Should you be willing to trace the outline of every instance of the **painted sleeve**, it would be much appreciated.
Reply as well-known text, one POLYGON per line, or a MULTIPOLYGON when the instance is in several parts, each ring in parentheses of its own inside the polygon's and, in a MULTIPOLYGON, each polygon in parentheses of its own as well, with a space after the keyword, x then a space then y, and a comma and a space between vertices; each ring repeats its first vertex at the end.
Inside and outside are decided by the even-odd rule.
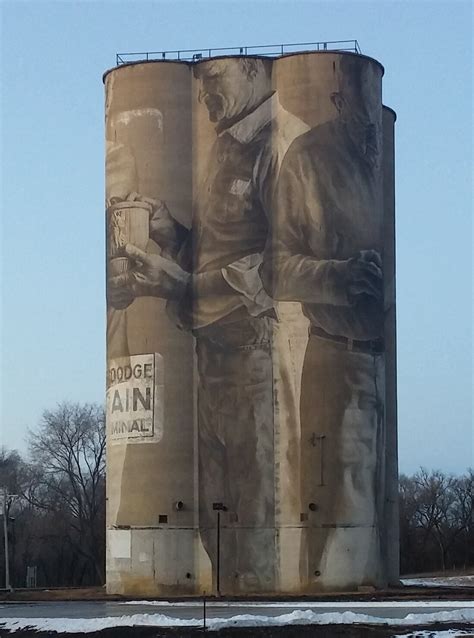
POLYGON ((324 245, 326 217, 329 213, 324 208, 325 198, 311 154, 295 145, 286 156, 281 169, 275 195, 273 225, 265 251, 261 274, 265 288, 274 299, 281 300, 333 305, 349 305, 343 280, 343 271, 345 262, 318 258, 315 247, 324 245))
MULTIPOLYGON (((260 273, 263 257, 263 253, 252 253, 222 268, 222 276, 230 287, 241 296, 241 300, 251 316, 257 316, 273 308, 273 302, 264 288, 260 273)), ((253 171, 252 186, 262 213, 266 215, 269 226, 269 204, 276 181, 277 163, 277 158, 272 156, 271 149, 271 140, 267 141, 256 160, 253 171)))
POLYGON ((251 316, 257 316, 269 310, 273 307, 273 302, 265 290, 260 275, 260 268, 262 263, 263 257, 261 253, 255 253, 244 257, 239 260, 228 265, 222 269, 222 276, 230 287, 242 296, 242 302, 246 307, 251 316))

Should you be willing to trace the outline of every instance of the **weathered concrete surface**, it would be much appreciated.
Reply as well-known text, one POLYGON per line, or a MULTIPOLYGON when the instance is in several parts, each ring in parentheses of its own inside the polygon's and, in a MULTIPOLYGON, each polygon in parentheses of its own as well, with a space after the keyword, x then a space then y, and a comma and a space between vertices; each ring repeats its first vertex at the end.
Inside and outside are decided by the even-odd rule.
POLYGON ((119 67, 106 75, 108 286, 108 523, 107 588, 110 593, 172 595, 216 591, 229 594, 320 591, 384 585, 397 580, 395 323, 394 284, 393 121, 382 113, 381 90, 382 66, 367 57, 339 53, 311 53, 275 59, 225 58, 196 63, 156 62, 119 67), (218 552, 215 503, 221 504, 218 552))
MULTIPOLYGON (((196 586, 195 555, 195 538, 193 347, 191 336, 179 331, 167 317, 163 300, 146 295, 124 308, 108 307, 108 369, 123 365, 128 357, 135 366, 137 355, 157 353, 157 386, 162 386, 161 400, 156 395, 153 410, 155 426, 162 433, 157 437, 118 438, 110 433, 110 417, 107 446, 107 489, 108 507, 107 584, 109 591, 120 593, 176 593, 193 592, 196 586), (181 500, 184 506, 178 511, 174 504, 181 500), (160 526, 160 516, 168 520, 160 526)), ((131 67, 107 78, 106 130, 107 148, 106 196, 108 204, 125 199, 132 193, 142 193, 148 198, 163 198, 172 203, 173 210, 185 216, 190 209, 192 194, 191 158, 185 149, 191 149, 191 89, 188 69, 179 65, 158 65, 151 67, 131 67)), ((108 245, 114 242, 108 206, 108 245)), ((157 245, 150 240, 141 249, 159 252, 157 245)), ((131 419, 135 413, 125 410, 114 412, 131 419)), ((133 236, 127 235, 126 241, 135 244, 133 236)), ((136 212, 131 222, 137 223, 136 212)))

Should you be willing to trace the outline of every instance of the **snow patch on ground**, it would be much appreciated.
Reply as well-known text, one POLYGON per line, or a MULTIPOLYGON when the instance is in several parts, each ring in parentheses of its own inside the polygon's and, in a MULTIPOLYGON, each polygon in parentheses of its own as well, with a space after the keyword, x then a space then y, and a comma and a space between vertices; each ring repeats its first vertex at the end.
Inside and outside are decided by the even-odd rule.
POLYGON ((309 610, 296 610, 291 613, 275 617, 247 615, 236 616, 229 619, 214 619, 211 626, 213 630, 234 626, 251 627, 318 624, 322 625, 345 624, 364 624, 398 626, 409 626, 424 625, 439 622, 474 622, 474 610, 464 609, 451 612, 439 612, 431 614, 409 614, 403 618, 392 618, 376 617, 364 614, 355 613, 350 611, 343 612, 316 614, 309 610))
POLYGON ((474 634, 469 630, 457 630, 449 629, 451 630, 433 631, 418 631, 414 633, 413 632, 402 634, 397 634, 391 638, 456 638, 464 636, 473 636, 474 634))
POLYGON ((474 575, 468 575, 464 576, 442 577, 403 579, 401 581, 404 585, 409 586, 439 587, 474 587, 474 575))
MULTIPOLYGON (((474 601, 436 600, 426 600, 414 601, 401 600, 399 601, 334 601, 330 602, 324 601, 287 601, 279 602, 245 601, 245 607, 266 608, 289 608, 293 609, 298 608, 308 609, 341 608, 345 609, 349 607, 365 609, 369 608, 407 608, 411 607, 416 608, 428 608, 432 607, 439 608, 474 608, 474 601)), ((119 602, 120 605, 134 605, 147 606, 170 607, 170 601, 157 601, 135 600, 131 601, 119 602)), ((213 608, 229 608, 242 606, 242 601, 226 601, 206 600, 206 607, 213 608)), ((202 599, 186 602, 173 602, 172 607, 196 607, 202 609, 203 605, 202 599)))
POLYGON ((195 619, 184 619, 174 618, 161 614, 137 614, 128 616, 95 618, 11 618, 3 620, 1 626, 5 629, 14 630, 19 629, 32 628, 43 631, 55 631, 61 633, 88 633, 102 630, 110 627, 133 626, 146 626, 169 627, 174 626, 197 627, 202 626, 202 621, 195 619))
MULTIPOLYGON (((392 618, 376 617, 348 611, 331 613, 315 613, 309 609, 303 610, 298 609, 290 613, 273 617, 253 615, 240 615, 229 618, 216 618, 208 620, 208 627, 212 630, 235 626, 246 627, 323 624, 349 624, 360 623, 376 625, 404 626, 425 625, 431 623, 474 623, 474 609, 467 608, 454 611, 446 611, 429 614, 409 614, 402 618, 392 618)), ((202 626, 202 619, 179 619, 160 614, 137 614, 128 616, 87 619, 54 618, 13 618, 4 620, 2 628, 12 630, 30 628, 46 631, 56 631, 62 633, 87 633, 112 627, 127 626, 144 626, 167 627, 181 626, 194 627, 202 626)))

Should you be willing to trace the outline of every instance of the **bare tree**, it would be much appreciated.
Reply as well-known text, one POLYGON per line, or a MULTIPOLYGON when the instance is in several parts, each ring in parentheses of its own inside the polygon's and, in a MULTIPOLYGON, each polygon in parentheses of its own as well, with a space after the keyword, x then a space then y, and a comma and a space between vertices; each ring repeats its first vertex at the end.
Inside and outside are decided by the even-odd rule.
POLYGON ((453 541, 453 536, 457 531, 454 521, 455 507, 452 485, 454 478, 446 475, 440 471, 429 472, 423 468, 414 476, 417 491, 417 505, 415 516, 417 523, 425 532, 424 538, 425 542, 432 536, 439 548, 442 570, 446 569, 448 553, 453 541))
POLYGON ((417 570, 416 560, 418 559, 418 554, 417 550, 418 542, 418 530, 416 517, 417 505, 417 493, 415 481, 410 477, 402 474, 399 477, 399 494, 400 538, 400 566, 403 573, 408 573, 417 570))
POLYGON ((455 501, 454 513, 453 517, 456 522, 456 527, 459 531, 455 539, 460 538, 461 544, 459 555, 462 555, 461 563, 465 568, 470 564, 472 555, 474 551, 474 470, 470 469, 465 475, 458 477, 454 480, 452 485, 455 501))
POLYGON ((400 522, 402 567, 405 572, 416 571, 428 571, 441 568, 442 570, 471 564, 473 539, 473 501, 474 473, 471 469, 464 475, 459 476, 447 475, 439 470, 430 472, 423 468, 411 477, 401 475, 399 492, 400 498, 400 522))
POLYGON ((20 454, 15 450, 9 450, 3 446, 0 449, 0 487, 6 487, 10 493, 16 493, 21 482, 22 478, 22 468, 24 464, 20 454))
POLYGON ((26 494, 28 501, 37 508, 57 514, 69 530, 67 538, 73 550, 84 558, 100 583, 104 580, 104 531, 105 485, 105 420, 103 408, 92 404, 82 404, 62 403, 54 410, 44 412, 39 428, 28 433, 29 450, 32 461, 29 470, 29 484, 26 494))

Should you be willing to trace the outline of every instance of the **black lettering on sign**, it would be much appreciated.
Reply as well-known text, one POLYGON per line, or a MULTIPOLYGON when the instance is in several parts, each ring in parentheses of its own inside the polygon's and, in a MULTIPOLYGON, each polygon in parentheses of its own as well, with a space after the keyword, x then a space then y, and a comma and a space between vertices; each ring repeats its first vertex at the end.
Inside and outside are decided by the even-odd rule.
POLYGON ((111 367, 108 371, 109 384, 113 384, 119 382, 127 381, 133 378, 138 379, 153 379, 153 363, 148 363, 142 364, 138 363, 132 366, 128 364, 123 366, 111 367))
POLYGON ((151 426, 151 421, 148 419, 141 418, 143 419, 136 419, 128 421, 121 420, 112 422, 111 427, 111 435, 129 434, 133 432, 149 433, 151 426))
POLYGON ((144 377, 147 378, 152 378, 152 365, 151 363, 147 363, 145 364, 144 365, 144 377))
POLYGON ((142 374, 142 368, 140 364, 136 364, 133 369, 133 373, 134 377, 138 379, 141 378, 142 374))
POLYGON ((117 411, 123 412, 123 408, 121 400, 119 391, 115 389, 112 405, 112 413, 116 412, 117 411))
POLYGON ((138 400, 142 405, 143 409, 147 410, 151 410, 151 388, 147 387, 145 391, 145 398, 139 388, 133 388, 133 411, 138 411, 138 400))
POLYGON ((136 387, 132 389, 132 396, 131 398, 129 388, 124 388, 121 393, 119 389, 115 389, 112 402, 111 412, 128 412, 131 408, 133 412, 135 412, 141 409, 148 410, 152 410, 151 400, 152 400, 150 387, 145 387, 145 396, 140 389, 136 387))

